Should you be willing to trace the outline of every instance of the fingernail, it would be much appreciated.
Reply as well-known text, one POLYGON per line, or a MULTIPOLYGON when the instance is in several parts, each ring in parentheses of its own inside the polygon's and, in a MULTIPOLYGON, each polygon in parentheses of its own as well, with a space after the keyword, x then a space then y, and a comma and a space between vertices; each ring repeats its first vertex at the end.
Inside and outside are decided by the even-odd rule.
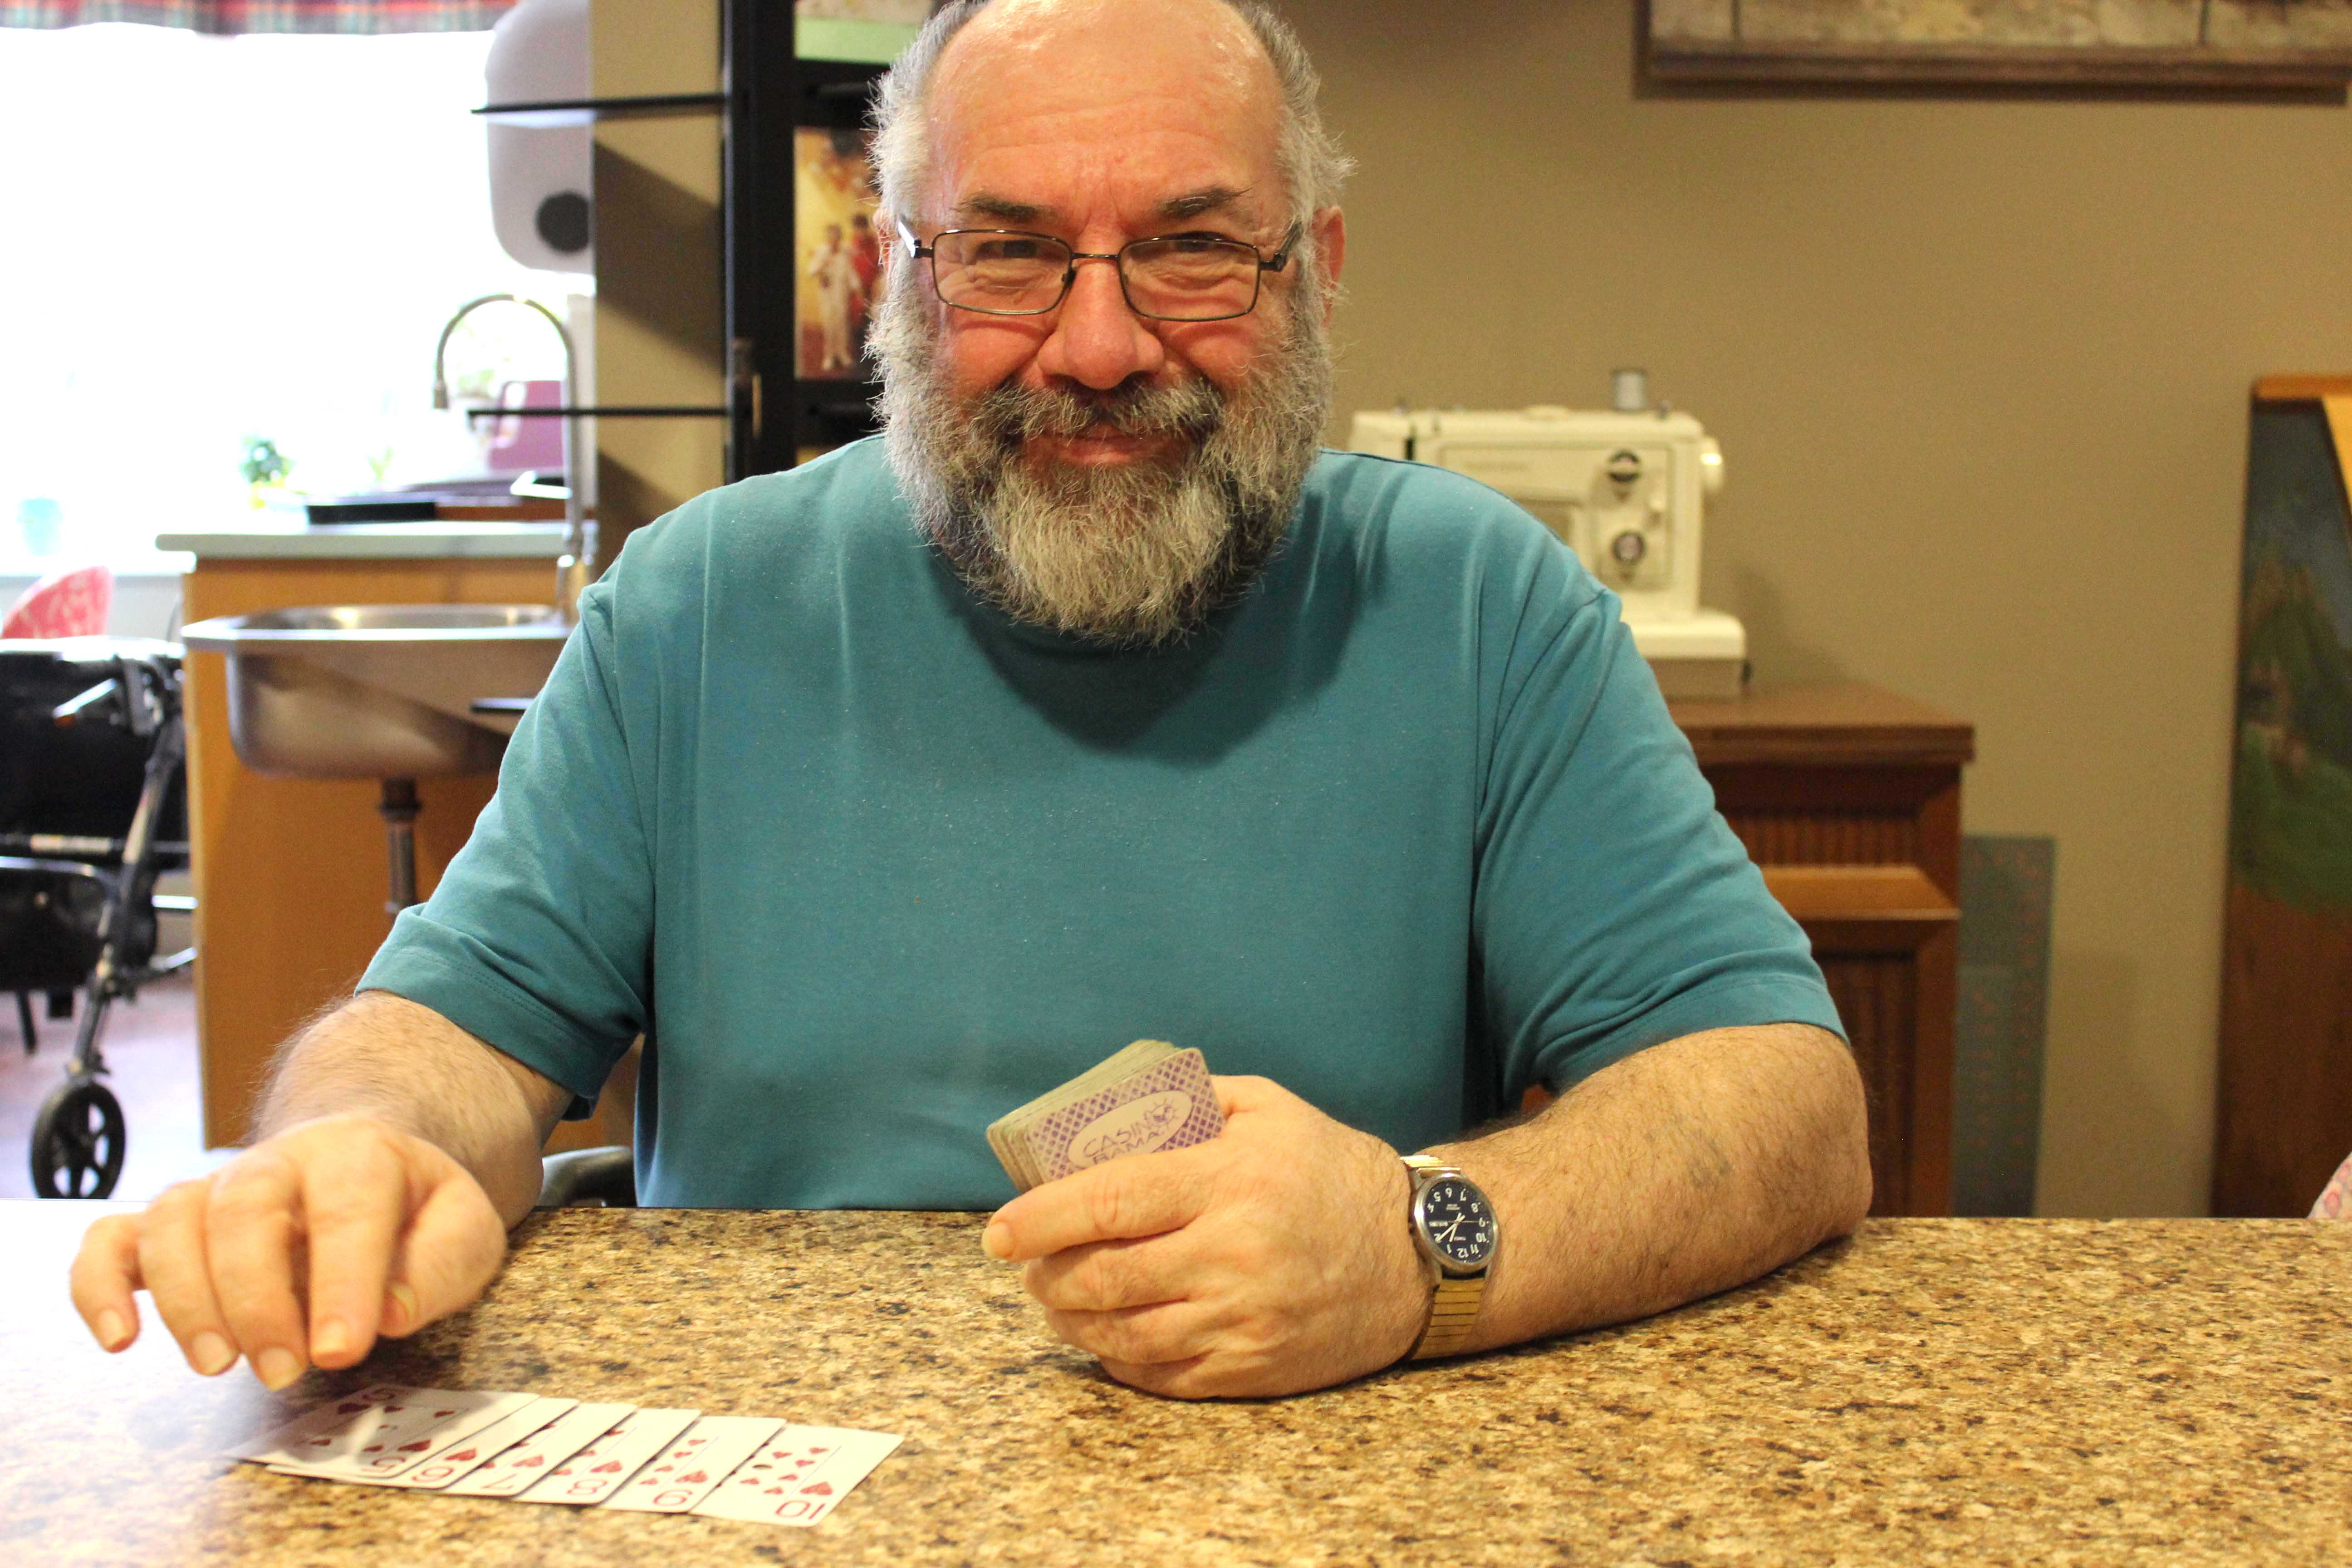
POLYGON ((234 1364, 236 1359, 236 1351, 219 1334, 207 1331, 198 1334, 190 1344, 189 1351, 192 1364, 201 1374, 208 1376, 216 1375, 234 1364))
POLYGON ((97 1323, 97 1336, 103 1348, 110 1352, 120 1350, 128 1339, 128 1328, 121 1315, 110 1309, 100 1313, 97 1323))
POLYGON ((254 1370, 265 1386, 274 1392, 287 1386, 301 1375, 304 1366, 300 1359, 283 1347, 272 1347, 260 1352, 254 1359, 254 1370))
POLYGON ((982 1240, 983 1251, 993 1259, 1003 1260, 1011 1256, 1013 1247, 1009 1226, 998 1220, 992 1219, 984 1229, 982 1240))
POLYGON ((415 1328, 421 1320, 421 1305, 415 1290, 404 1283, 394 1282, 387 1287, 388 1310, 385 1314, 384 1331, 393 1333, 404 1333, 415 1328))
POLYGON ((329 1319, 318 1326, 311 1337, 311 1352, 314 1358, 322 1360, 345 1354, 351 1347, 352 1334, 348 1326, 341 1319, 329 1319))

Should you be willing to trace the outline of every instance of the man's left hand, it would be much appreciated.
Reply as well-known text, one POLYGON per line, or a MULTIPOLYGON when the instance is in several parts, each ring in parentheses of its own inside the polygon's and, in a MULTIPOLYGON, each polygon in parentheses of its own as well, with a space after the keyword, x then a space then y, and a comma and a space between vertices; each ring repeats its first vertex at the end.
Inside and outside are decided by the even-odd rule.
POLYGON ((1214 1078, 1227 1121, 1220 1137, 1190 1148, 1113 1160, 1033 1189, 996 1213, 982 1239, 992 1257, 1025 1262, 1024 1283, 1064 1341, 1097 1355, 1110 1376, 1147 1391, 1181 1398, 1284 1394, 1338 1384, 1398 1361, 1412 1345, 1429 1309, 1429 1287, 1406 1223, 1407 1174, 1397 1152, 1377 1139, 1340 1124, 1266 1079, 1214 1078))

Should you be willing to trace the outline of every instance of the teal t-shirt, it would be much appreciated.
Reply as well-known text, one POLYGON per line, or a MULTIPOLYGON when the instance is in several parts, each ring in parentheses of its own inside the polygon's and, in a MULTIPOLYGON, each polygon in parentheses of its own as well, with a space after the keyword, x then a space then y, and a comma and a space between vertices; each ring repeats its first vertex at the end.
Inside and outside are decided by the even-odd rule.
POLYGON ((1202 1048, 1213 1072, 1266 1075, 1341 1121, 1412 1151, 1513 1107, 1530 1083, 1563 1087, 1641 1047, 1711 1026, 1838 1019, 1805 943, 1729 832, 1607 594, 1535 520, 1476 482, 1420 465, 1327 452, 1316 464, 1288 543, 1254 590, 1179 648, 1115 653, 1018 624, 976 600, 916 531, 876 440, 705 495, 638 532, 583 602, 581 623, 507 752, 497 795, 426 906, 405 912, 361 983, 425 1004, 589 1101, 635 1036, 646 1036, 635 1142, 643 1202, 711 1206, 989 1208, 1013 1194, 982 1135, 987 1122, 1140 1037, 1202 1048))

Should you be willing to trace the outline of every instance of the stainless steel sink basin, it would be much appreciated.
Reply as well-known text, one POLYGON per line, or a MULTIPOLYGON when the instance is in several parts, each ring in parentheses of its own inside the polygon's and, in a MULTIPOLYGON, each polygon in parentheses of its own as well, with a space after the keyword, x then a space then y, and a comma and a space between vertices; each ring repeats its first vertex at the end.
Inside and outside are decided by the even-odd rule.
POLYGON ((538 605, 410 605, 302 607, 204 621, 184 628, 182 639, 188 649, 226 655, 231 735, 238 757, 258 772, 313 777, 412 778, 495 772, 516 715, 474 711, 478 700, 534 697, 551 671, 569 629, 550 606, 538 605))

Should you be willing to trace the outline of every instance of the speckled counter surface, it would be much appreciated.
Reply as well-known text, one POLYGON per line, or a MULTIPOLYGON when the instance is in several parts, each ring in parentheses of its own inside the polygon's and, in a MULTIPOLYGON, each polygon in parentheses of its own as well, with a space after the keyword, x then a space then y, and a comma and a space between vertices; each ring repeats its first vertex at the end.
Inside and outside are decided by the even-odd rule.
POLYGON ((0 1561, 14 1564, 740 1563, 2352 1563, 2352 1226, 2284 1221, 1884 1221, 1751 1287, 1643 1322, 1446 1365, 1414 1367, 1291 1401, 1185 1405, 1128 1391, 1047 1337, 1010 1271, 982 1257, 974 1215, 581 1210, 529 1221, 506 1271, 478 1308, 333 1379, 314 1377, 275 1401, 241 1372, 210 1384, 184 1372, 159 1334, 110 1360, 83 1340, 64 1301, 64 1265, 96 1205, 6 1204, 0 1214, 13 1279, 0 1300, 0 1561), (814 1531, 479 1501, 278 1478, 215 1457, 277 1410, 376 1379, 514 1389, 899 1431, 905 1446, 814 1531))

